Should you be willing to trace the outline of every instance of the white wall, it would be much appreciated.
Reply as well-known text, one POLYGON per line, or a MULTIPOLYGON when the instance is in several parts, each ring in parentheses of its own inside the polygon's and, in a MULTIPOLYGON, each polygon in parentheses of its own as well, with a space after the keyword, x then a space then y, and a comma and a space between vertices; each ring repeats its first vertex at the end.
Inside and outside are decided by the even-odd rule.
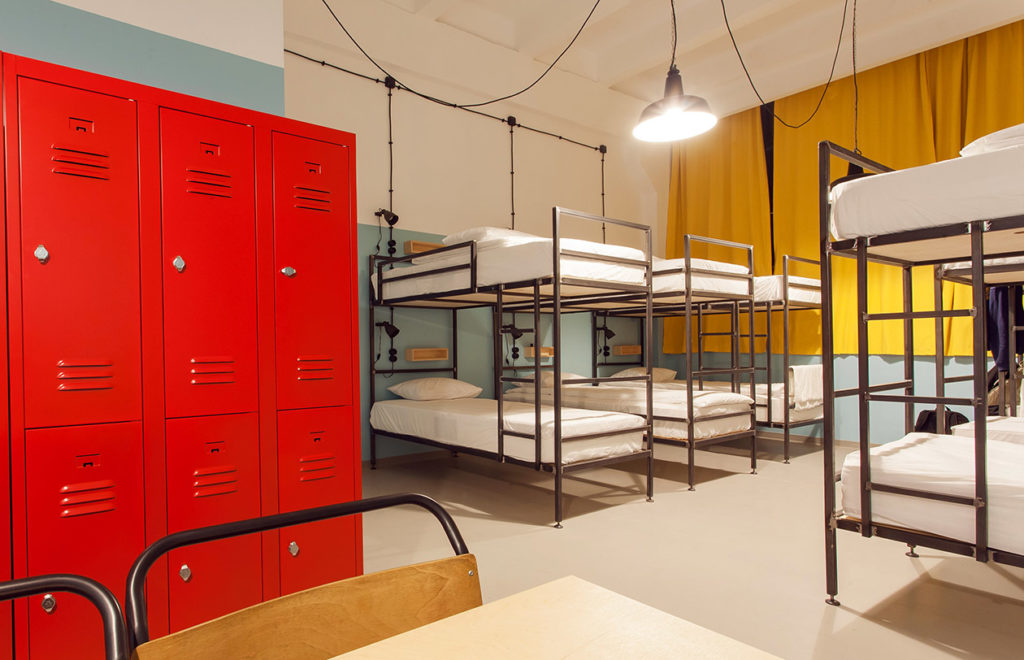
MULTIPOLYGON (((510 154, 508 125, 424 100, 406 92, 394 92, 394 208, 404 229, 444 234, 475 225, 510 226, 510 154)), ((606 144, 606 215, 652 226, 656 254, 663 254, 670 148, 636 142, 628 133, 641 109, 636 102, 572 76, 555 72, 515 102, 496 104, 480 109, 500 117, 514 115, 521 123, 592 145, 606 144)), ((544 69, 526 71, 500 47, 481 41, 466 43, 465 34, 442 25, 420 20, 376 2, 371 13, 357 2, 344 0, 331 3, 363 46, 402 81, 437 97, 462 103, 508 93, 544 69)), ((350 131, 357 135, 359 223, 375 224, 374 210, 388 205, 386 89, 381 85, 286 54, 285 63, 285 99, 287 116, 350 131)), ((548 235, 552 206, 557 205, 595 213, 601 212, 600 153, 518 128, 515 140, 516 229, 548 235)), ((285 47, 380 79, 384 76, 357 52, 318 1, 294 0, 285 4, 285 47)), ((634 242, 609 231, 609 241, 634 242)))
POLYGON ((283 57, 282 0, 176 0, 172 2, 157 0, 54 0, 62 4, 142 28, 280 67, 283 57))

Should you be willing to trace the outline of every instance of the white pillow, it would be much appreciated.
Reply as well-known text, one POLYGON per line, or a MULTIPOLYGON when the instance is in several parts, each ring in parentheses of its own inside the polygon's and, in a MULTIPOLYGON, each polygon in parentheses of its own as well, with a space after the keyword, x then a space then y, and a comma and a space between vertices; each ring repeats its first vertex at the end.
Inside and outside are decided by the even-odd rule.
MULTIPOLYGON (((652 370, 652 382, 668 382, 675 379, 677 372, 671 369, 654 367, 652 370)), ((634 377, 646 375, 646 369, 642 367, 626 368, 612 375, 615 377, 634 377)))
MULTIPOLYGON (((550 370, 545 370, 541 376, 541 388, 548 388, 553 387, 555 381, 554 376, 554 372, 550 370)), ((562 381, 573 379, 578 379, 589 378, 584 376, 567 372, 561 372, 562 381)))
POLYGON ((484 226, 482 227, 475 227, 460 231, 446 236, 442 239, 442 243, 446 245, 453 245, 470 241, 481 241, 497 239, 514 239, 519 238, 524 239, 535 240, 537 237, 531 234, 510 229, 494 227, 484 226))
POLYGON ((388 391, 404 399, 417 400, 434 400, 472 398, 476 397, 482 392, 482 388, 462 381, 450 378, 433 377, 408 380, 388 387, 388 391))
POLYGON ((977 155, 1024 144, 1024 123, 1008 127, 981 137, 967 145, 960 150, 960 156, 966 156, 977 155))

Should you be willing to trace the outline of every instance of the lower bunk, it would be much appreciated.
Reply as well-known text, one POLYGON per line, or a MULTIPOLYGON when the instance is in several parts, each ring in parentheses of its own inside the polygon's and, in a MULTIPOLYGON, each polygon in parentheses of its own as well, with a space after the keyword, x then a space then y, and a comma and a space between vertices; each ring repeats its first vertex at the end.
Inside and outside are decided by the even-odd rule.
MULTIPOLYGON (((750 471, 756 472, 757 449, 752 417, 752 399, 740 393, 695 390, 693 398, 693 421, 688 418, 687 390, 680 388, 655 388, 652 392, 652 408, 653 434, 655 441, 686 447, 688 451, 688 487, 693 491, 695 483, 695 449, 734 440, 750 439, 750 471)), ((577 409, 608 410, 636 415, 645 415, 647 411, 647 387, 635 387, 623 382, 616 385, 563 385, 561 392, 561 404, 577 409)), ((511 388, 503 395, 506 401, 531 403, 535 400, 534 389, 531 385, 511 388)), ((541 387, 541 401, 548 404, 553 403, 553 387, 541 387)), ((567 379, 573 378, 574 374, 562 374, 567 379)))
MULTIPOLYGON (((973 557, 976 536, 974 431, 970 436, 911 433, 900 440, 873 447, 870 452, 871 510, 871 534, 904 542, 973 557), (933 493, 936 498, 909 497, 902 491, 933 493)), ((1024 567, 1024 529, 1019 522, 1024 519, 1024 475, 1019 468, 1024 462, 1024 441, 1005 442, 990 434, 986 440, 987 468, 987 534, 992 560, 1024 567)), ((856 451, 846 457, 841 472, 842 510, 836 527, 862 532, 861 453, 856 451)))
POLYGON ((563 502, 562 480, 565 474, 645 457, 647 500, 653 498, 653 451, 647 438, 648 427, 644 417, 620 412, 596 411, 563 407, 559 417, 552 406, 541 406, 539 411, 527 403, 504 402, 501 412, 503 432, 498 434, 498 401, 491 399, 464 398, 460 399, 424 401, 399 399, 374 402, 370 412, 370 436, 372 455, 376 455, 377 436, 381 435, 554 473, 555 483, 555 526, 561 529, 563 502), (556 441, 556 420, 560 421, 561 441, 556 441))

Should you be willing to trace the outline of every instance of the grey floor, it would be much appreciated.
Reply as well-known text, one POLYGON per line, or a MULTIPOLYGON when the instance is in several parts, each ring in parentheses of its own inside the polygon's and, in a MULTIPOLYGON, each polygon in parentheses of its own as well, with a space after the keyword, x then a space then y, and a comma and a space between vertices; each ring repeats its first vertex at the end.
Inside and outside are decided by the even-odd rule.
MULTIPOLYGON (((767 441, 756 476, 748 473, 748 458, 740 447, 721 446, 698 452, 697 490, 687 492, 685 450, 657 445, 655 501, 644 502, 642 462, 581 473, 567 480, 565 529, 553 529, 553 478, 548 474, 468 456, 441 453, 387 460, 376 470, 364 469, 364 496, 410 491, 431 495, 452 512, 472 552, 478 557, 485 603, 570 573, 784 658, 1024 658, 1024 571, 923 549, 918 560, 904 557, 905 545, 839 532, 840 608, 824 604, 822 469, 820 447, 799 443, 792 464, 782 464, 778 445, 767 441)), ((368 571, 445 556, 450 550, 439 527, 428 514, 405 507, 364 516, 365 567, 368 571)))

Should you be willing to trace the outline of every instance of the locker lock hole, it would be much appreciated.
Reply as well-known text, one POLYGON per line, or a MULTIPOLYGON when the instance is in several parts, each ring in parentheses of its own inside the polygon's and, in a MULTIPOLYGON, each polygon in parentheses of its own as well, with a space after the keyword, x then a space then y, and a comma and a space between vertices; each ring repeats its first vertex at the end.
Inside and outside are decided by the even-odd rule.
POLYGON ((179 571, 179 575, 182 580, 187 583, 191 580, 192 574, 191 570, 187 564, 183 564, 179 571))
POLYGON ((57 605, 55 597, 52 594, 48 593, 43 596, 41 603, 42 609, 48 614, 52 614, 55 610, 57 605))
POLYGON ((289 553, 294 557, 298 555, 300 550, 299 545, 295 541, 289 542, 288 549, 289 553))

